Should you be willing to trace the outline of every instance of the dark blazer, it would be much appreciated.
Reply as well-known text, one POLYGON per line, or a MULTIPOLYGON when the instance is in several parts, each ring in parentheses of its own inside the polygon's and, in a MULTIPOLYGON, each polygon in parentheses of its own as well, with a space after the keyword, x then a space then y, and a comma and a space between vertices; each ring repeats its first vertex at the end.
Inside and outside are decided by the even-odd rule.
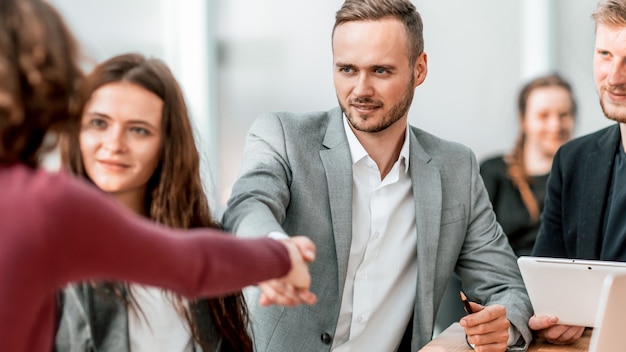
POLYGON ((562 146, 556 154, 553 162, 552 169, 548 182, 544 208, 541 218, 541 225, 532 255, 569 258, 590 259, 599 259, 606 202, 610 186, 615 154, 621 140, 619 123, 599 131, 573 140, 562 146))

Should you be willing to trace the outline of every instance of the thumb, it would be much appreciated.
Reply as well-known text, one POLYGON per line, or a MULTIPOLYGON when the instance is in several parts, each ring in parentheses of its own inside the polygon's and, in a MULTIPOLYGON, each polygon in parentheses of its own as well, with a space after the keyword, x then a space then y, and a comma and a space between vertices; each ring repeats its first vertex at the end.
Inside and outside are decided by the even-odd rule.
POLYGON ((485 306, 482 305, 478 303, 470 301, 469 303, 471 308, 472 308, 473 313, 475 313, 483 310, 484 308, 485 310, 485 306))
POLYGON ((296 236, 291 238, 293 242, 298 248, 303 258, 307 262, 311 262, 315 260, 316 251, 315 244, 308 238, 304 236, 296 236))

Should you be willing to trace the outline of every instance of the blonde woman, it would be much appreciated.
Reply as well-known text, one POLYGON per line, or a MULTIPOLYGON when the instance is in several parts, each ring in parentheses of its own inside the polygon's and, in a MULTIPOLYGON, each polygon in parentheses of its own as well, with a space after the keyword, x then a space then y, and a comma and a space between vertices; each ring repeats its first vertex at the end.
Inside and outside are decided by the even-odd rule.
POLYGON ((577 109, 571 86, 565 79, 555 73, 535 78, 526 84, 521 90, 518 97, 518 110, 519 134, 513 150, 507 154, 491 158, 481 163, 480 170, 498 221, 503 228, 516 255, 531 255, 539 227, 539 217, 543 206, 547 180, 552 164, 553 157, 560 146, 571 139, 574 129, 575 118, 577 109))

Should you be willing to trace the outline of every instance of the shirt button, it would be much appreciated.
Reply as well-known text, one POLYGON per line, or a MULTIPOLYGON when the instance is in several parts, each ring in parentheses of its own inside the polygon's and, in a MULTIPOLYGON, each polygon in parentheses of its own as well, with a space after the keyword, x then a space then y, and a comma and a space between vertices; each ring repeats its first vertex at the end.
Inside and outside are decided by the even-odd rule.
POLYGON ((327 345, 331 343, 332 340, 330 335, 327 333, 323 333, 321 336, 321 341, 325 344, 327 345))
POLYGON ((363 317, 358 317, 357 320, 358 323, 362 323, 363 321, 363 317))

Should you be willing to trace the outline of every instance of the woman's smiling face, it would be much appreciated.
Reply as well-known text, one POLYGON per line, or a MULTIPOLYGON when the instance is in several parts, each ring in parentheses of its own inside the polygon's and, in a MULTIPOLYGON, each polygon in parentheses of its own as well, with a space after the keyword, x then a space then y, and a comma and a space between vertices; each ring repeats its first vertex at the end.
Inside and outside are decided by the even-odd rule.
POLYGON ((162 122, 163 102, 161 98, 137 84, 121 81, 106 84, 94 91, 82 114, 81 129, 79 140, 81 153, 86 174, 100 189, 113 195, 127 197, 145 197, 146 184, 157 168, 162 141, 162 122))

